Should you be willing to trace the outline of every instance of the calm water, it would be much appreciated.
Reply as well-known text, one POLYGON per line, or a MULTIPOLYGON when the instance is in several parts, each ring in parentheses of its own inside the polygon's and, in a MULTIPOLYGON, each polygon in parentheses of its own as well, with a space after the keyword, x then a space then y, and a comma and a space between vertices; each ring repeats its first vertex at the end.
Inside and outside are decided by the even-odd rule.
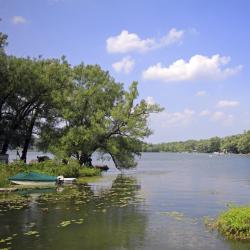
MULTIPOLYGON (((7 212, 0 212, 0 235, 2 239, 14 234, 18 234, 12 241, 11 249, 87 249, 91 250, 100 249, 110 249, 118 250, 131 249, 194 250, 199 249, 203 250, 250 249, 250 243, 227 241, 215 232, 209 232, 204 225, 203 220, 204 216, 215 216, 226 209, 228 203, 243 204, 250 203, 250 157, 233 155, 227 156, 211 156, 205 154, 145 153, 139 161, 137 169, 125 172, 121 174, 113 168, 100 179, 81 188, 88 191, 88 197, 82 202, 66 201, 43 203, 39 203, 35 199, 30 208, 7 212), (78 224, 73 222, 67 227, 58 227, 62 221, 83 219, 83 223, 78 224), (39 237, 23 235, 31 229, 39 232, 39 237)), ((0 248, 6 245, 0 244, 0 248)))

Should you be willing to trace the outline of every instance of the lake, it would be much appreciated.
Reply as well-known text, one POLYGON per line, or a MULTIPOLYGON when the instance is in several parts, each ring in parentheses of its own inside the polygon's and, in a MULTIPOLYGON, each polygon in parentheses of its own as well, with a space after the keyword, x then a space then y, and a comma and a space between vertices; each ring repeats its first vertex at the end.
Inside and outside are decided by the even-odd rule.
MULTIPOLYGON (((95 179, 87 185, 81 186, 81 189, 88 192, 88 196, 81 201, 67 201, 39 202, 36 198, 40 194, 31 194, 34 198, 30 208, 5 212, 0 210, 0 238, 5 238, 11 235, 16 234, 10 245, 12 249, 53 249, 120 250, 130 249, 179 250, 223 250, 232 249, 243 250, 250 249, 250 244, 245 242, 227 241, 215 231, 211 232, 204 225, 204 216, 215 217, 221 212, 227 209, 228 205, 233 204, 241 205, 250 203, 250 157, 238 155, 221 155, 174 153, 144 153, 138 161, 138 168, 120 173, 110 164, 111 169, 100 178, 95 179), (29 230, 37 231, 40 235, 24 235, 29 230), (62 226, 65 221, 69 221, 67 226, 62 226)), ((7 247, 2 242, 0 248, 7 247)))

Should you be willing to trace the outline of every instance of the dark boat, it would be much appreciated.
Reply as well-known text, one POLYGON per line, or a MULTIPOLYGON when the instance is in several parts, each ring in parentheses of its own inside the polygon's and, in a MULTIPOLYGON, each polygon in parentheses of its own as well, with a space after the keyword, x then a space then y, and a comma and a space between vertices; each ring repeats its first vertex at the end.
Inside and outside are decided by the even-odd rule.
POLYGON ((100 171, 105 171, 109 170, 109 167, 106 165, 95 165, 97 166, 93 166, 96 168, 102 170, 100 171))

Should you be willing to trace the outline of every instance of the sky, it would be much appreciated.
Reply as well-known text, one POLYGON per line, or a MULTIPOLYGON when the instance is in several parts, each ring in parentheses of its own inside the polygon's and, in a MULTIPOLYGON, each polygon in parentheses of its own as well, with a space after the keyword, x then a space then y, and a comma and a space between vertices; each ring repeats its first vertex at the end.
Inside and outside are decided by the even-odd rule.
POLYGON ((28 56, 37 57, 41 55, 45 58, 58 58, 65 54, 70 64, 75 65, 83 62, 87 64, 99 64, 104 70, 108 70, 117 82, 123 82, 126 89, 134 81, 138 81, 139 99, 144 99, 150 104, 156 103, 165 108, 163 112, 151 115, 149 119, 149 126, 155 133, 145 140, 154 143, 207 138, 215 136, 224 136, 241 133, 250 129, 250 56, 249 52, 250 36, 250 1, 246 0, 161 0, 125 0, 0 0, 0 31, 8 34, 8 42, 7 53, 17 56, 24 57, 28 56))

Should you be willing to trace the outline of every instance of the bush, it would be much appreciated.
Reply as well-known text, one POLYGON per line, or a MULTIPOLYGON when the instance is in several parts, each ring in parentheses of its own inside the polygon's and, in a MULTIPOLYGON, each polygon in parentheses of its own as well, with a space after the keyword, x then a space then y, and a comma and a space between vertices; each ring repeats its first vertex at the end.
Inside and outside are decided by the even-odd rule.
POLYGON ((101 170, 96 168, 81 167, 83 168, 80 169, 80 176, 83 177, 87 177, 96 176, 101 174, 101 170))
POLYGON ((234 207, 223 213, 218 217, 214 224, 214 227, 225 236, 229 239, 244 240, 250 240, 250 206, 246 206, 244 207, 234 207))
POLYGON ((77 177, 79 176, 79 172, 81 167, 77 161, 73 160, 69 161, 67 165, 62 163, 62 162, 54 160, 50 160, 42 162, 38 163, 34 163, 30 164, 29 163, 30 171, 42 173, 57 176, 62 175, 65 177, 77 177))

